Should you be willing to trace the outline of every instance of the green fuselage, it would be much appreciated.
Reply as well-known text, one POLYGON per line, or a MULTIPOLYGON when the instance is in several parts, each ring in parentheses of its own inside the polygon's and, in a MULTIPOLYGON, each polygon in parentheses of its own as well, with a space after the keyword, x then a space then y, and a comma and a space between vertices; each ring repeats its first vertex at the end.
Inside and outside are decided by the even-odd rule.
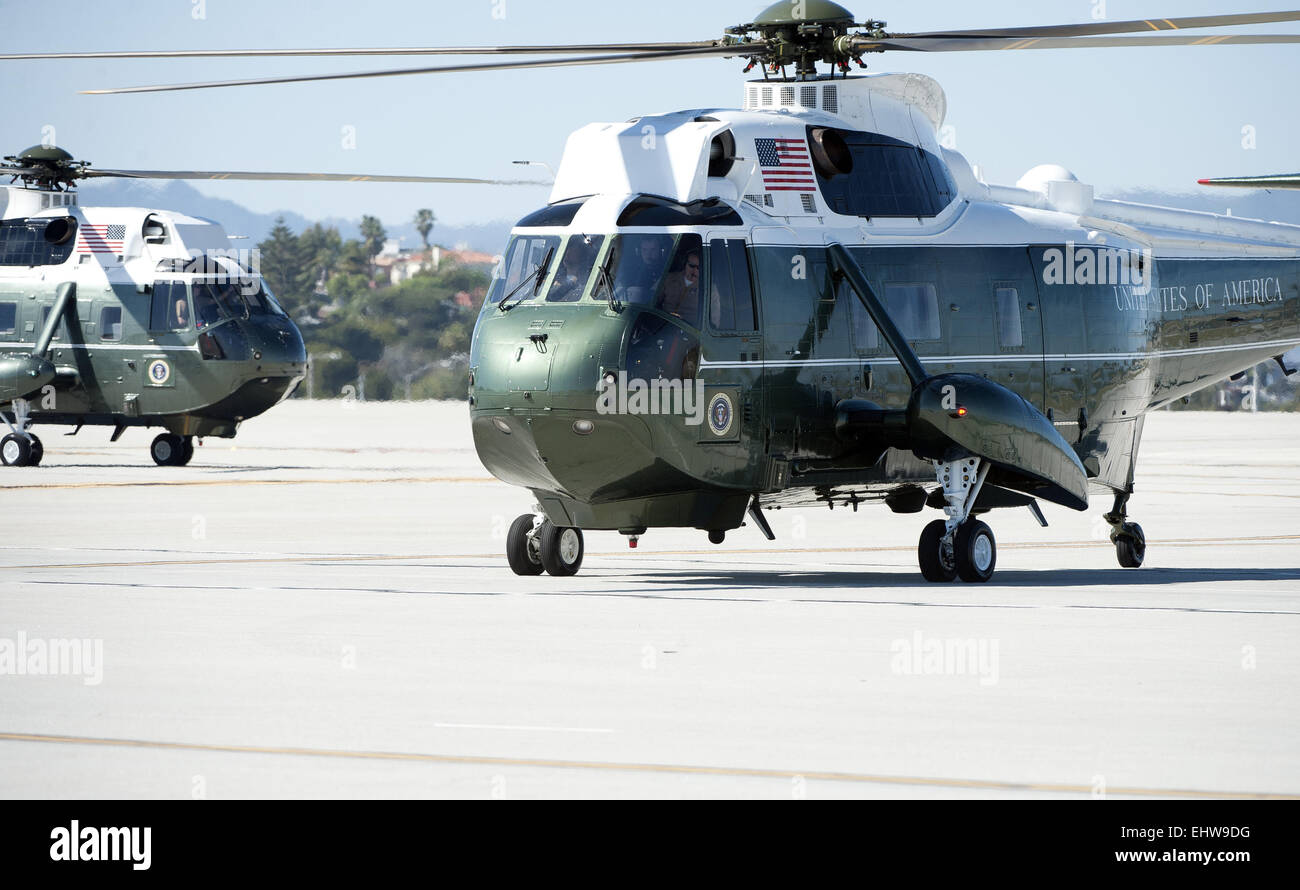
MULTIPOLYGON (((880 500, 934 478, 934 469, 905 449, 874 447, 837 429, 837 407, 854 400, 903 410, 913 389, 898 360, 843 282, 831 275, 824 246, 747 244, 748 278, 757 303, 754 324, 719 330, 717 312, 698 311, 689 323, 654 298, 609 300, 596 268, 580 300, 548 301, 555 263, 546 270, 535 297, 530 286, 504 312, 490 297, 476 328, 471 363, 472 426, 479 456, 496 477, 532 490, 543 510, 556 524, 611 529, 677 526, 722 529, 738 526, 749 498, 760 493, 765 504, 790 505, 880 500), (597 404, 603 377, 683 380, 688 391, 700 380, 705 406, 729 403, 701 421, 684 410, 649 414, 650 404, 673 411, 679 403, 645 401, 637 411, 603 412, 597 404), (583 419, 592 423, 589 433, 574 427, 583 419)), ((850 247, 850 253, 905 334, 929 375, 960 373, 984 376, 1018 394, 1044 414, 1073 448, 1091 481, 1119 491, 1129 487, 1144 413, 1285 351, 1300 341, 1300 259, 1162 258, 1130 279, 1062 273, 1052 251, 1073 262, 1072 244, 850 247)), ((718 252, 704 249, 703 295, 719 276, 718 252)))

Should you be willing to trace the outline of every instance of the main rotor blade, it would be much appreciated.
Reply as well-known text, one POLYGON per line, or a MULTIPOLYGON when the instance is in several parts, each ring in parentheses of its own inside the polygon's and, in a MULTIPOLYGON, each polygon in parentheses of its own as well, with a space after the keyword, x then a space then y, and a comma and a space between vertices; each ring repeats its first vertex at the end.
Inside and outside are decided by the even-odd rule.
POLYGON ((1037 26, 889 34, 890 38, 917 38, 1026 37, 1035 36, 1046 37, 1087 36, 1136 32, 1176 30, 1296 21, 1300 21, 1300 11, 1285 11, 1171 18, 1157 18, 1116 22, 1095 22, 1080 24, 1037 26))
POLYGON ((432 183, 495 185, 548 186, 552 183, 536 180, 504 180, 469 178, 387 175, 323 173, 233 171, 172 171, 150 170, 117 170, 96 168, 83 170, 78 177, 91 178, 166 179, 171 180, 193 179, 212 180, 369 182, 432 183))
POLYGON ((1198 180, 1198 185, 1221 186, 1252 188, 1290 189, 1300 189, 1300 174, 1272 175, 1241 177, 1233 177, 1202 179, 1198 180))
POLYGON ((45 52, 0 54, 0 60, 110 59, 217 58, 242 57, 323 57, 346 56, 538 54, 567 53, 656 52, 709 47, 719 45, 717 40, 644 43, 522 46, 333 48, 311 49, 160 50, 45 52))
POLYGON ((1137 35, 1083 37, 911 38, 890 38, 883 40, 863 38, 854 42, 855 49, 862 52, 905 51, 924 52, 956 52, 1046 49, 1084 49, 1114 47, 1238 45, 1287 44, 1300 43, 1300 35, 1188 35, 1157 36, 1137 35))
POLYGON ((81 91, 85 94, 98 95, 204 89, 208 88, 366 78, 422 74, 513 69, 563 67, 623 63, 697 57, 749 56, 748 48, 758 52, 764 47, 761 43, 729 46, 714 46, 657 52, 614 54, 516 62, 496 62, 404 69, 388 69, 376 71, 286 76, 196 83, 147 86, 81 91))

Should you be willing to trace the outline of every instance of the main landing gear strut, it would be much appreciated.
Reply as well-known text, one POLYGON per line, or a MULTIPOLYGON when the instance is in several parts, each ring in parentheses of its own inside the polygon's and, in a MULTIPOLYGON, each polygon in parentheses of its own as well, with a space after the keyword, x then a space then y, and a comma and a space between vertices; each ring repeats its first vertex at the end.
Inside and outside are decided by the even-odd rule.
POLYGON ((518 575, 539 575, 544 571, 553 576, 571 576, 577 574, 581 566, 584 553, 584 542, 581 528, 555 526, 540 513, 524 514, 516 518, 508 530, 506 542, 506 555, 511 568, 518 575))
POLYGON ((40 439, 28 430, 29 423, 29 404, 24 399, 15 399, 12 404, 15 419, 12 423, 3 411, 0 415, 11 432, 0 440, 0 461, 9 466, 38 466, 43 456, 43 446, 40 439))
POLYGON ((947 520, 934 520, 925 527, 921 535, 918 550, 920 568, 925 579, 932 582, 950 582, 959 576, 963 581, 979 583, 988 581, 993 575, 996 563, 996 544, 992 530, 986 524, 970 515, 988 472, 989 465, 979 458, 972 457, 954 461, 932 461, 944 495, 947 520))
POLYGON ((1127 491, 1117 491, 1111 512, 1102 517, 1111 526, 1110 539, 1115 546, 1118 561, 1121 566, 1127 568, 1140 567, 1143 563, 1146 545, 1143 530, 1139 524, 1127 521, 1126 506, 1131 493, 1127 491))

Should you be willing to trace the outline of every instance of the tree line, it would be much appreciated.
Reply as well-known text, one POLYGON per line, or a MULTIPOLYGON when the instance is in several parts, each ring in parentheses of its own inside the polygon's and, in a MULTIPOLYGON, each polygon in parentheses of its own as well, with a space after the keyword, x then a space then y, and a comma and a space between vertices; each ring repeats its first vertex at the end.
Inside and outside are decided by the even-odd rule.
POLYGON ((412 277, 394 285, 375 263, 388 235, 374 216, 363 216, 358 239, 343 239, 337 229, 316 223, 295 234, 280 217, 259 247, 261 272, 279 301, 302 331, 311 360, 310 378, 297 390, 296 397, 336 398, 342 395, 373 399, 466 398, 469 343, 475 319, 491 279, 485 270, 444 262, 435 270, 427 261, 436 215, 424 208, 413 219, 423 241, 426 264, 412 277))

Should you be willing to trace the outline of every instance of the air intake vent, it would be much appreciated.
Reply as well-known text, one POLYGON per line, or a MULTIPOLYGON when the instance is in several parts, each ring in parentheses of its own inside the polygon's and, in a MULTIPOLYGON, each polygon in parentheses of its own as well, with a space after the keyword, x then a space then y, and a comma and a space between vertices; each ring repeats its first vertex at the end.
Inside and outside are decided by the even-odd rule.
POLYGON ((802 193, 800 196, 802 204, 803 210, 807 213, 813 214, 817 213, 817 207, 815 197, 812 193, 802 193))
POLYGON ((757 206, 762 207, 772 207, 774 202, 771 194, 745 194, 744 200, 757 206))
POLYGON ((793 86, 781 87, 780 94, 780 104, 783 106, 790 106, 795 104, 795 90, 793 86))
POLYGON ((761 89, 761 105, 765 107, 772 105, 773 91, 771 87, 765 87, 761 89))
POLYGON ((1199 340, 1199 335, 1198 331, 1191 331, 1189 334, 1189 343, 1192 345, 1196 345, 1199 340))
POLYGON ((837 86, 831 85, 823 86, 822 95, 822 108, 831 113, 838 113, 838 105, 837 86))
POLYGON ((800 96, 801 94, 800 104, 806 108, 817 108, 817 87, 813 86, 805 86, 800 88, 800 96))

